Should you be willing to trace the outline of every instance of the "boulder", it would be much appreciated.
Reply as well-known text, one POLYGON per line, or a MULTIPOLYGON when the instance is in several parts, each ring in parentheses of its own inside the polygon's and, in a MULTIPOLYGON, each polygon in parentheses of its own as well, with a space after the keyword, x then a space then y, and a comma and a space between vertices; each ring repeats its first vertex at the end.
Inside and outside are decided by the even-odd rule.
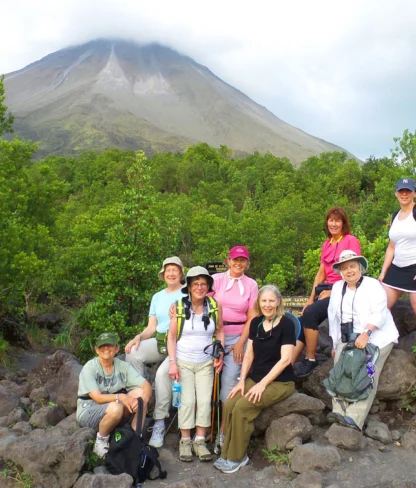
POLYGON ((413 352, 413 347, 415 346, 416 342, 416 331, 411 332, 411 333, 399 338, 399 342, 398 343, 395 347, 396 347, 407 352, 412 354, 413 352))
POLYGON ((267 429, 273 420, 295 413, 308 417, 310 419, 319 417, 325 407, 324 403, 318 399, 314 398, 302 393, 296 392, 281 402, 276 403, 269 407, 264 409, 254 422, 255 430, 255 434, 259 435, 267 429))
POLYGON ((410 391, 412 386, 416 384, 416 366, 414 356, 399 349, 393 349, 386 361, 381 374, 376 395, 379 400, 396 400, 409 401, 411 397, 410 391))
POLYGON ((17 395, 11 390, 3 386, 0 386, 0 417, 7 416, 16 408, 20 406, 20 399, 18 395, 17 395))
POLYGON ((19 422, 18 422, 13 426, 12 430, 18 434, 26 435, 28 434, 32 431, 32 427, 29 422, 23 421, 19 422))
POLYGON ((17 395, 17 396, 22 397, 26 396, 28 392, 28 387, 27 383, 21 384, 20 385, 13 381, 5 380, 1 381, 0 382, 0 386, 3 386, 12 391, 17 395))
POLYGON ((200 476, 195 476, 192 478, 187 479, 171 484, 167 485, 171 488, 213 488, 214 484, 211 478, 200 476))
POLYGON ((11 429, 7 427, 0 427, 0 439, 10 436, 12 433, 11 429))
POLYGON ((326 361, 315 368, 311 374, 307 378, 302 381, 302 389, 313 397, 320 399, 324 403, 327 408, 332 409, 332 398, 326 391, 322 383, 323 380, 329 376, 329 372, 332 367, 333 369, 333 359, 331 358, 326 361))
POLYGON ((15 434, 17 433, 11 433, 11 434, 7 436, 0 439, 0 458, 4 458, 5 457, 5 453, 7 453, 11 445, 18 440, 18 435, 15 434))
MULTIPOLYGON (((36 430, 26 436, 11 441, 5 450, 0 449, 0 453, 6 461, 11 461, 21 466, 23 470, 30 474, 34 482, 34 486, 39 486, 51 488, 70 488, 74 485, 85 462, 85 458, 89 448, 89 442, 95 438, 95 430, 83 427, 70 436, 50 435, 49 431, 36 430)), ((3 441, 10 438, 6 437, 3 441)))
POLYGON ((364 448, 366 444, 365 438, 363 437, 362 433, 351 428, 342 426, 334 423, 325 434, 325 436, 328 440, 330 444, 343 449, 355 451, 364 448))
POLYGON ((34 413, 33 413, 29 420, 30 424, 35 426, 39 428, 45 428, 50 426, 54 426, 66 417, 65 411, 61 405, 57 405, 53 406, 43 407, 34 413))
POLYGON ((31 391, 29 396, 30 400, 40 402, 44 401, 46 402, 50 400, 49 394, 46 388, 44 387, 39 387, 41 388, 36 388, 31 391))
POLYGON ((392 308, 392 314, 397 328, 399 332, 400 337, 405 336, 416 330, 416 316, 413 310, 409 300, 399 299, 396 303, 392 308))
POLYGON ((68 415, 76 411, 79 374, 80 374, 82 367, 74 355, 62 350, 58 350, 52 355, 48 356, 36 367, 28 374, 28 381, 30 389, 44 387, 53 401, 63 406, 68 415))
POLYGON ((102 474, 91 474, 87 473, 80 477, 74 486, 74 488, 131 488, 133 483, 133 478, 129 475, 124 473, 120 475, 102 474))
POLYGON ((295 488, 322 488, 322 476, 319 472, 315 471, 308 471, 299 475, 295 480, 292 486, 295 488))
POLYGON ((13 425, 18 422, 25 422, 29 420, 29 418, 26 412, 21 408, 17 408, 10 413, 7 418, 8 418, 8 423, 9 425, 13 425))
POLYGON ((416 432, 412 431, 409 431, 404 434, 401 439, 401 444, 404 449, 416 451, 416 432))
POLYGON ((302 415, 296 414, 294 413, 273 421, 266 431, 265 438, 267 449, 272 450, 277 446, 282 449, 286 449, 289 442, 296 437, 299 437, 303 441, 309 440, 312 434, 313 427, 308 419, 302 415))
POLYGON ((319 325, 319 330, 318 343, 317 352, 322 354, 326 356, 327 358, 331 357, 331 353, 333 346, 332 339, 329 334, 329 328, 328 319, 327 319, 319 325))
POLYGON ((384 444, 388 444, 392 443, 393 439, 392 440, 392 435, 387 425, 381 422, 375 421, 369 421, 365 429, 365 434, 369 437, 376 440, 380 441, 384 444))
POLYGON ((76 420, 76 413, 74 413, 60 421, 55 427, 54 431, 59 431, 63 434, 69 435, 73 434, 76 430, 80 429, 80 427, 76 420))
POLYGON ((316 470, 323 471, 329 471, 336 466, 340 464, 341 458, 337 448, 332 446, 322 446, 316 443, 309 443, 298 447, 297 447, 289 454, 290 466, 293 471, 299 473, 316 470))
POLYGON ((36 317, 35 318, 36 323, 40 325, 49 329, 53 329, 53 328, 61 323, 63 319, 63 317, 55 313, 51 312, 48 312, 36 317))

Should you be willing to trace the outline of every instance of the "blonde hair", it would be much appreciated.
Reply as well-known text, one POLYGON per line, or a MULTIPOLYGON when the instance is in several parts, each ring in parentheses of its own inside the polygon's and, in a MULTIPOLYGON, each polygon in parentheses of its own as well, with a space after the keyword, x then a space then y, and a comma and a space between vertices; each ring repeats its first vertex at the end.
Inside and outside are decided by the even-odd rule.
POLYGON ((262 312, 260 306, 260 300, 263 294, 267 292, 272 292, 279 301, 279 303, 276 311, 278 316, 283 316, 284 314, 284 306, 282 297, 280 292, 278 288, 274 285, 265 285, 259 290, 256 301, 255 305, 255 309, 257 316, 261 316, 262 312))

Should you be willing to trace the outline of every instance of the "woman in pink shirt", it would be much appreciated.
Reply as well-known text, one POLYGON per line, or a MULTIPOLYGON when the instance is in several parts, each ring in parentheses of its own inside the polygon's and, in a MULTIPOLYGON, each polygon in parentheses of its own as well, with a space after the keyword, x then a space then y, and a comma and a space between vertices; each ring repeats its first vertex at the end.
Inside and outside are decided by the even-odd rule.
POLYGON ((343 278, 333 270, 332 265, 338 261, 341 252, 348 249, 354 251, 357 255, 361 254, 360 244, 357 238, 350 234, 351 225, 346 211, 340 207, 332 207, 327 213, 325 219, 325 229, 328 239, 323 243, 322 247, 320 265, 314 281, 311 294, 303 309, 300 321, 304 329, 306 344, 306 353, 304 361, 295 364, 295 374, 299 377, 304 377, 310 374, 317 365, 315 356, 318 343, 319 332, 318 327, 324 320, 328 318, 328 309, 332 285, 343 278))
MULTIPOLYGON (((255 304, 258 292, 257 282, 244 274, 249 265, 249 252, 245 246, 235 246, 229 252, 228 261, 229 271, 213 275, 214 282, 213 286, 214 290, 213 296, 222 306, 225 337, 225 352, 223 371, 222 369, 220 399, 223 406, 233 387, 237 384, 243 358, 245 345, 248 337, 250 323, 255 314, 255 304)), ((221 427, 219 443, 221 447, 226 436, 223 431, 224 425, 224 415, 222 415, 223 421, 221 427)))

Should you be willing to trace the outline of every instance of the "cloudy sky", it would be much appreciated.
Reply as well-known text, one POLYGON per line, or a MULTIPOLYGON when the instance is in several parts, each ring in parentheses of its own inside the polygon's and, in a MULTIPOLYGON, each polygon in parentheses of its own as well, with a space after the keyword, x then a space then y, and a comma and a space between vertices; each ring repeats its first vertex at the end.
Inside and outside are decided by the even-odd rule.
POLYGON ((119 37, 143 42, 159 42, 190 56, 287 122, 313 135, 342 146, 361 158, 388 155, 394 146, 393 137, 400 136, 404 129, 416 130, 416 2, 409 0, 351 0, 344 2, 333 0, 255 0, 211 0, 207 2, 192 0, 75 0, 58 2, 50 0, 15 0, 2 7, 2 19, 0 33, 0 73, 7 73, 18 69, 52 52, 72 44, 82 43, 98 37, 119 37))

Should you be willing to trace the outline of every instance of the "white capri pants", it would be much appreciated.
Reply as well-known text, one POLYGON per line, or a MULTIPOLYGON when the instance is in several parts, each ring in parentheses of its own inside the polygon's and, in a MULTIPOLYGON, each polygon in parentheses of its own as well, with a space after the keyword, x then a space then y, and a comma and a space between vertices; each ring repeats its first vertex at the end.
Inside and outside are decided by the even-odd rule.
POLYGON ((201 363, 193 363, 177 359, 177 364, 180 370, 181 396, 181 406, 178 410, 178 425, 180 429, 191 429, 196 426, 203 427, 209 427, 211 423, 211 399, 214 375, 213 360, 209 360, 201 363))
POLYGON ((155 408, 153 414, 154 420, 161 420, 169 417, 169 411, 171 406, 172 392, 172 382, 169 376, 169 361, 167 356, 159 353, 157 347, 157 343, 156 338, 151 338, 140 341, 138 349, 132 349, 130 354, 126 354, 126 361, 133 366, 140 375, 144 376, 145 365, 155 363, 161 363, 157 370, 155 380, 155 408))

